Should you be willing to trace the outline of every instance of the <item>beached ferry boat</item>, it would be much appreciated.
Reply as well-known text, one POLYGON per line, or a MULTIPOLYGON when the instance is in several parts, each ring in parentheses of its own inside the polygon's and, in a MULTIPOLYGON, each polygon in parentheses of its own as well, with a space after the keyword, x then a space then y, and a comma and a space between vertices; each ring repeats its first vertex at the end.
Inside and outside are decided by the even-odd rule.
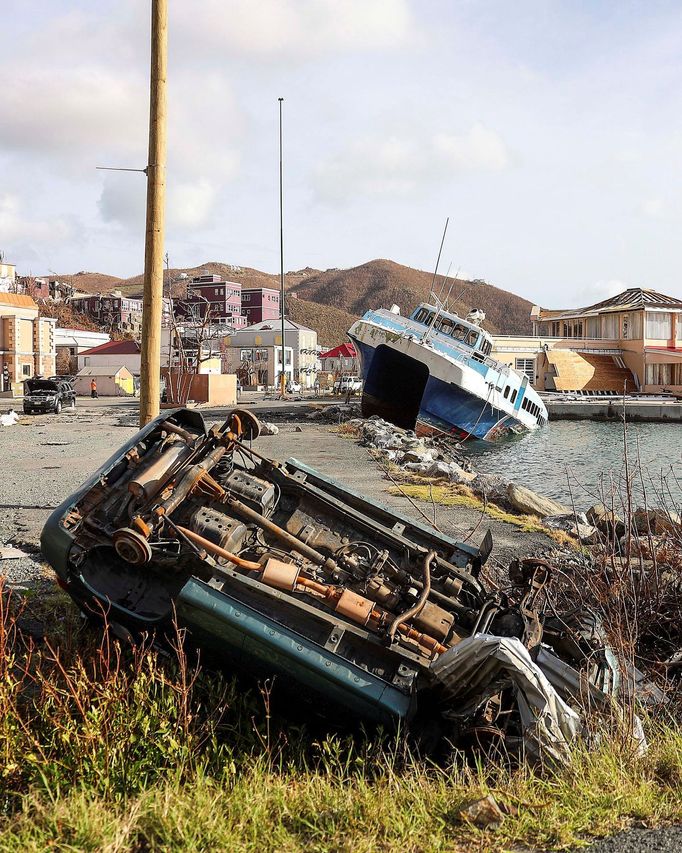
POLYGON ((399 306, 367 312, 347 331, 361 359, 363 378, 362 410, 365 417, 376 414, 401 427, 415 430, 420 434, 446 433, 461 438, 474 438, 491 441, 509 432, 532 430, 547 423, 547 410, 541 399, 529 383, 528 377, 490 357, 493 344, 492 337, 479 326, 485 316, 482 311, 472 311, 465 320, 441 307, 424 303, 417 307, 409 317, 401 317, 399 306))

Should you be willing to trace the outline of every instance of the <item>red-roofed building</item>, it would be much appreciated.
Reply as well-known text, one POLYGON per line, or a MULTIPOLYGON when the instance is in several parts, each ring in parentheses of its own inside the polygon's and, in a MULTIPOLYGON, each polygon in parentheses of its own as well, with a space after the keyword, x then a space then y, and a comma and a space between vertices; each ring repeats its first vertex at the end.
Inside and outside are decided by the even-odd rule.
POLYGON ((123 340, 108 342, 84 351, 78 354, 78 371, 85 367, 100 368, 119 368, 124 366, 135 376, 139 376, 141 363, 140 346, 138 342, 133 340, 123 340))
POLYGON ((327 373, 347 373, 355 375, 359 375, 359 362, 355 348, 351 342, 346 342, 320 354, 319 358, 322 366, 322 372, 327 373))

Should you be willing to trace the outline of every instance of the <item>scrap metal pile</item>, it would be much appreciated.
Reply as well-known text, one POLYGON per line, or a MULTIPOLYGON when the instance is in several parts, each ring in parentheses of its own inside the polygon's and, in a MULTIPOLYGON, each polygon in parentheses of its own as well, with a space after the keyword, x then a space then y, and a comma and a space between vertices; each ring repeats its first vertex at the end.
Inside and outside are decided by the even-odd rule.
POLYGON ((259 432, 259 421, 247 410, 234 409, 224 424, 207 429, 200 414, 185 409, 160 417, 144 428, 51 516, 42 534, 43 553, 57 572, 59 581, 88 616, 105 619, 118 633, 164 632, 176 621, 196 645, 211 651, 223 665, 253 674, 280 674, 280 683, 327 715, 339 711, 347 719, 401 722, 429 739, 443 735, 459 746, 501 744, 508 750, 565 759, 570 742, 582 731, 581 708, 587 698, 591 704, 608 705, 617 688, 616 667, 593 614, 587 611, 545 615, 550 565, 535 559, 511 565, 507 590, 488 590, 479 575, 493 545, 489 534, 480 549, 459 543, 412 519, 368 501, 294 459, 282 464, 264 457, 251 447, 259 432))

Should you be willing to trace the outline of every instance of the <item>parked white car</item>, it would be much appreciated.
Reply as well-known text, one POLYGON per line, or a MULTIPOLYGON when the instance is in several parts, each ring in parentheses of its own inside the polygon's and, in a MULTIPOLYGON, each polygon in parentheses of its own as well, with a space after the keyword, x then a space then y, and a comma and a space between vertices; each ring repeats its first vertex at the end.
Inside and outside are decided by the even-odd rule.
POLYGON ((291 381, 287 383, 286 390, 287 393, 300 393, 302 389, 301 383, 295 381, 291 381))
POLYGON ((359 392, 362 388, 362 381, 358 376, 350 375, 345 375, 336 380, 333 387, 333 392, 340 394, 354 393, 359 392))

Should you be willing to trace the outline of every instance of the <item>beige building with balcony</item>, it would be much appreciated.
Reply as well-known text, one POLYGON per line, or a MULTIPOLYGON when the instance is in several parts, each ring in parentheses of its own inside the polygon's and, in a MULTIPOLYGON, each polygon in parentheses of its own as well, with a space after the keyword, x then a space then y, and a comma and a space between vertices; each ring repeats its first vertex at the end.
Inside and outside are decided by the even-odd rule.
POLYGON ((56 320, 39 317, 38 306, 31 297, 26 295, 0 292, 0 391, 22 394, 22 381, 37 375, 50 376, 55 374, 55 338, 54 331, 56 320))
POLYGON ((535 305, 532 310, 533 334, 529 336, 496 336, 493 356, 527 374, 538 390, 595 394, 633 392, 655 393, 666 392, 682 394, 682 300, 650 290, 633 288, 594 305, 582 309, 548 310, 535 305))

